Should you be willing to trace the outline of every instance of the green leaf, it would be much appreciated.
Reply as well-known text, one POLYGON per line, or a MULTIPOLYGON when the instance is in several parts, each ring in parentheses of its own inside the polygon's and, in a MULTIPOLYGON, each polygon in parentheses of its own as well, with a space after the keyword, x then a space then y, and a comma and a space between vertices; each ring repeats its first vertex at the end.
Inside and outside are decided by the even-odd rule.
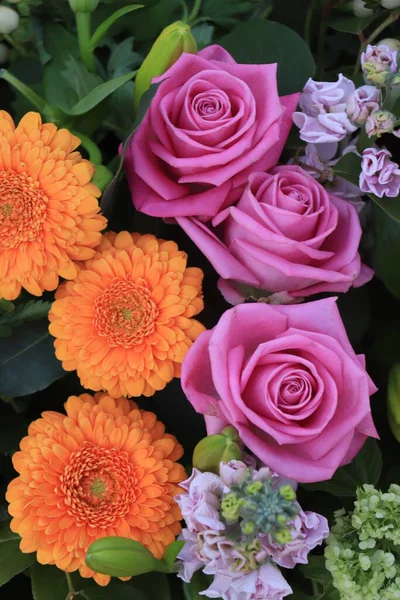
POLYGON ((213 35, 214 35, 215 27, 212 25, 206 23, 202 23, 202 24, 194 26, 191 30, 191 32, 196 41, 199 51, 212 43, 213 35))
POLYGON ((136 71, 130 73, 113 79, 101 84, 88 93, 86 97, 81 100, 70 109, 63 109, 66 115, 75 116, 83 115, 90 111, 98 105, 105 99, 128 82, 134 78, 136 71))
POLYGON ((348 153, 343 156, 334 167, 334 171, 337 176, 342 178, 359 187, 359 179, 361 171, 361 157, 354 153, 348 153))
POLYGON ((7 456, 12 456, 19 448, 19 444, 22 438, 27 435, 27 431, 29 426, 29 422, 25 421, 20 415, 8 414, 7 418, 3 418, 0 422, 0 454, 7 456))
POLYGON ((7 313, 0 316, 0 327, 6 326, 9 327, 14 327, 19 325, 26 321, 35 321, 47 317, 51 306, 51 302, 36 301, 32 300, 24 304, 17 305, 12 311, 8 311, 7 313))
POLYGON ((10 526, 10 521, 7 521, 0 524, 0 544, 4 542, 9 542, 7 541, 15 540, 19 541, 21 537, 17 534, 11 531, 10 526))
POLYGON ((152 84, 148 90, 143 95, 140 101, 139 109, 133 127, 132 131, 124 143, 120 158, 119 166, 113 179, 102 195, 101 204, 101 208, 104 215, 109 216, 112 209, 113 199, 117 190, 121 172, 123 168, 123 164, 130 144, 134 134, 137 128, 143 119, 152 100, 153 99, 160 84, 152 84))
POLYGON ((0 69, 0 77, 7 81, 11 85, 23 95, 39 112, 44 113, 46 105, 45 101, 28 86, 26 85, 8 71, 4 69, 0 69))
POLYGON ((15 576, 28 568, 35 562, 36 558, 35 553, 25 554, 20 551, 19 546, 20 540, 19 536, 13 538, 7 522, 6 526, 2 525, 0 532, 0 586, 2 586, 15 576), (10 532, 7 538, 7 527, 10 532))
POLYGON ((219 43, 240 63, 261 64, 278 63, 278 84, 280 96, 301 91, 309 77, 313 75, 315 68, 314 59, 307 44, 297 33, 285 26, 271 21, 251 20, 240 25, 233 31, 221 39, 219 43))
POLYGON ((350 465, 345 466, 338 469, 331 480, 327 481, 309 484, 301 484, 308 491, 324 491, 340 497, 354 497, 356 494, 356 488, 365 484, 369 484, 376 485, 380 478, 382 467, 382 456, 377 443, 374 439, 368 438, 360 452, 350 465))
POLYGON ((252 6, 251 2, 234 0, 204 0, 202 7, 202 16, 222 27, 229 29, 236 26, 240 22, 244 15, 248 13, 251 10, 252 6))
POLYGON ((330 572, 326 569, 325 562, 325 556, 320 556, 314 555, 309 558, 308 564, 302 565, 298 565, 300 570, 306 579, 310 579, 311 580, 326 586, 330 584, 332 580, 332 576, 330 572))
POLYGON ((193 575, 191 579, 190 583, 183 583, 183 588, 185 600, 201 600, 205 597, 199 593, 205 590, 212 584, 213 576, 205 575, 202 571, 198 570, 193 575))
POLYGON ((62 108, 66 108, 72 105, 76 101, 77 95, 70 82, 60 78, 60 74, 65 70, 68 60, 72 56, 79 60, 80 54, 77 39, 62 26, 56 23, 47 23, 44 28, 44 38, 45 48, 52 58, 44 67, 43 81, 44 85, 44 92, 47 103, 53 107, 58 106, 62 108))
POLYGON ((138 9, 143 8, 143 5, 131 5, 123 7, 116 11, 101 24, 96 30, 93 34, 91 40, 91 47, 93 51, 100 42, 106 35, 111 26, 119 19, 129 13, 138 9))
POLYGON ((400 222, 400 196, 392 198, 385 197, 381 198, 378 197, 373 194, 367 194, 374 202, 377 205, 393 220, 398 223, 400 222))
MULTIPOLYGON (((110 600, 114 598, 117 600, 153 600, 157 597, 157 600, 162 600, 158 594, 152 597, 145 595, 142 591, 137 589, 128 582, 124 583, 120 581, 112 581, 105 587, 101 587, 95 583, 89 583, 83 587, 78 598, 82 597, 88 600, 110 600)), ((56 600, 64 600, 64 597, 60 597, 56 600)))
POLYGON ((103 80, 95 74, 90 72, 81 60, 69 54, 65 62, 65 67, 60 74, 66 83, 68 85, 76 92, 77 100, 83 99, 86 95, 98 86, 102 84, 103 80))
MULTIPOLYGON (((397 298, 400 298, 400 272, 399 268, 400 254, 400 222, 391 218, 385 211, 378 207, 375 207, 374 213, 376 228, 376 238, 375 251, 376 271, 388 290, 397 298)), ((396 203, 396 198, 392 200, 396 203)))
POLYGON ((361 18, 355 16, 333 17, 327 20, 327 24, 333 29, 337 31, 347 33, 358 34, 368 27, 377 17, 377 13, 361 18))
POLYGON ((53 344, 53 340, 48 331, 48 320, 35 321, 37 322, 26 323, 21 334, 20 329, 15 329, 10 337, 5 340, 0 339, 0 394, 15 397, 31 394, 46 388, 53 382, 63 376, 64 372, 60 363, 55 356, 53 344))
POLYGON ((164 574, 154 572, 134 577, 131 581, 135 589, 141 592, 151 600, 155 599, 160 600, 172 600, 168 581, 168 577, 164 574))
POLYGON ((186 542, 176 540, 168 545, 164 553, 162 560, 166 563, 168 567, 172 570, 177 557, 179 553, 182 549, 186 542))
POLYGON ((133 47, 134 37, 128 37, 122 42, 113 47, 109 58, 107 68, 112 77, 117 77, 125 74, 131 71, 141 63, 142 59, 141 55, 133 51, 133 47))
POLYGON ((36 563, 31 568, 30 572, 31 576, 32 593, 34 600, 64 600, 67 596, 69 590, 65 573, 55 566, 43 565, 36 563))
POLYGON ((35 44, 35 48, 38 54, 41 64, 44 65, 48 63, 51 59, 51 55, 47 51, 44 45, 43 32, 43 28, 40 20, 36 15, 31 15, 29 21, 30 19, 30 25, 31 31, 33 35, 35 44))

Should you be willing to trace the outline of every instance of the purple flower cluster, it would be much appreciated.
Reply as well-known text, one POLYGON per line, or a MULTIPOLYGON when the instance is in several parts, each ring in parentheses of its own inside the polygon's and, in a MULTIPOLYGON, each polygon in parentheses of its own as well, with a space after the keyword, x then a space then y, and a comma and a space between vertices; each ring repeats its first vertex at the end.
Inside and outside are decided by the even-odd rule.
POLYGON ((368 148, 363 152, 362 167, 362 171, 360 177, 360 188, 363 192, 372 193, 381 198, 384 196, 391 197, 398 197, 400 189, 400 170, 399 165, 391 160, 392 155, 389 151, 384 149, 368 148))
MULTIPOLYGON (((290 524, 291 540, 285 544, 280 544, 270 535, 259 535, 250 545, 238 544, 228 536, 227 527, 221 516, 220 509, 223 496, 230 492, 230 487, 241 480, 249 471, 247 465, 240 461, 232 461, 228 463, 221 463, 219 475, 208 473, 202 473, 194 469, 190 478, 180 485, 186 492, 176 497, 186 523, 180 538, 186 542, 178 557, 180 564, 179 576, 186 582, 190 581, 194 572, 200 569, 206 574, 214 576, 211 586, 199 594, 211 598, 221 598, 225 600, 280 600, 293 592, 276 565, 292 569, 297 563, 306 564, 309 551, 322 542, 329 532, 327 521, 324 517, 312 512, 305 512, 297 505, 299 511, 290 524)), ((253 482, 271 480, 277 487, 285 483, 276 473, 265 467, 258 470, 251 470, 253 482)))

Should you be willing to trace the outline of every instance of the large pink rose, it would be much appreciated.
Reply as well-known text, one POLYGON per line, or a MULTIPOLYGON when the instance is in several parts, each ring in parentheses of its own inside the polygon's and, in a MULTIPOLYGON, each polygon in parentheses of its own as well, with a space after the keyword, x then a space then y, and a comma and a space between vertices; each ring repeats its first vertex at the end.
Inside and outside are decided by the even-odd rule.
POLYGON ((190 349, 183 362, 181 379, 183 390, 198 413, 205 414, 208 434, 217 433, 228 423, 236 427, 245 445, 264 463, 283 475, 301 482, 312 482, 330 479, 338 467, 352 461, 368 436, 378 437, 370 411, 370 397, 376 390, 365 369, 364 356, 355 354, 350 344, 334 298, 298 305, 278 306, 256 303, 238 305, 225 313, 213 330, 202 333, 190 349))
POLYGON ((185 54, 160 78, 155 78, 154 82, 162 81, 145 117, 134 136, 124 164, 136 209, 152 216, 161 217, 196 216, 209 219, 238 197, 237 191, 246 183, 250 172, 272 168, 278 161, 292 124, 291 117, 296 107, 299 94, 279 98, 277 87, 277 64, 257 65, 238 64, 221 46, 209 46, 197 55, 185 54))
POLYGON ((370 280, 374 272, 361 263, 358 250, 362 232, 357 211, 351 203, 330 194, 313 178, 298 166, 279 166, 266 173, 254 173, 250 175, 248 184, 237 205, 224 210, 214 218, 210 227, 194 218, 178 218, 178 222, 207 257, 221 277, 219 286, 226 299, 234 305, 243 299, 236 282, 272 293, 287 292, 292 297, 303 297, 322 292, 346 292, 351 286, 358 287, 370 280))

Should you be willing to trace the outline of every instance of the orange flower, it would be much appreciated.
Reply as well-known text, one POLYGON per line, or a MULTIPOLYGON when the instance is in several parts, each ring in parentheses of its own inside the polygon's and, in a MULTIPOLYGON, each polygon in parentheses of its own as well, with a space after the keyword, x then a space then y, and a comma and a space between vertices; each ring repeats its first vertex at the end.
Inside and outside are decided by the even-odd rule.
POLYGON ((50 312, 50 333, 57 338, 55 342, 56 354, 67 371, 76 369, 83 386, 96 391, 105 389, 111 397, 153 395, 175 377, 180 376, 180 367, 190 345, 205 328, 191 317, 202 310, 201 288, 203 273, 199 268, 186 268, 187 256, 174 242, 159 240, 152 235, 122 233, 107 233, 102 239, 95 257, 85 263, 74 281, 64 283, 56 292, 56 299, 50 312))
POLYGON ((40 114, 32 112, 27 113, 16 128, 10 114, 0 110, 0 296, 11 301, 19 295, 23 286, 32 295, 41 296, 44 290, 53 290, 58 286, 59 276, 69 279, 76 277, 77 271, 73 261, 87 260, 94 255, 94 248, 101 239, 101 231, 106 225, 106 219, 99 214, 98 198, 101 192, 90 181, 94 172, 94 166, 73 150, 79 146, 80 140, 64 129, 58 130, 54 124, 42 124, 40 114))
POLYGON ((183 467, 175 462, 183 455, 183 449, 174 436, 165 433, 164 425, 150 412, 139 410, 134 402, 121 398, 115 400, 104 394, 90 395, 70 396, 65 405, 67 416, 56 412, 44 412, 41 418, 30 424, 28 435, 20 442, 20 451, 13 455, 13 466, 20 475, 9 484, 6 496, 12 517, 11 529, 21 536, 20 548, 24 553, 37 552, 37 560, 42 564, 54 564, 64 571, 71 572, 78 569, 83 577, 93 577, 101 585, 106 585, 111 577, 96 573, 85 565, 86 552, 93 541, 106 536, 121 536, 133 539, 143 544, 158 558, 162 556, 165 548, 181 530, 180 522, 181 514, 173 497, 181 491, 178 485, 186 476, 183 467))

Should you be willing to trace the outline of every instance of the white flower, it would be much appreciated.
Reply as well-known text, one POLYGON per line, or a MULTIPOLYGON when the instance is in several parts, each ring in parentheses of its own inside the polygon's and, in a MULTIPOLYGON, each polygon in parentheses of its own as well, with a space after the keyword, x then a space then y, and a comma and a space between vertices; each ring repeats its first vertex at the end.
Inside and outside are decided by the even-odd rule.
POLYGON ((9 34, 18 28, 20 20, 19 14, 13 9, 9 7, 4 6, 0 6, 0 34, 9 34))
POLYGON ((363 0, 353 0, 353 12, 355 16, 359 17, 363 17, 371 15, 373 12, 373 10, 366 8, 365 4, 363 0))
POLYGON ((393 9, 400 7, 400 0, 381 0, 381 5, 385 8, 390 10, 393 9))

